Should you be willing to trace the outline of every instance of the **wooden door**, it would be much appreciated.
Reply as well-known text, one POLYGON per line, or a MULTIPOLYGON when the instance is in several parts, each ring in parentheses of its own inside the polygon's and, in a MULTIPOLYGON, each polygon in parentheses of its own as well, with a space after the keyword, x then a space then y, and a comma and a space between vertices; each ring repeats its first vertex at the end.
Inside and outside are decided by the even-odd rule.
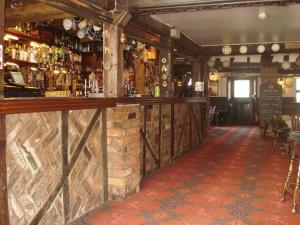
POLYGON ((232 123, 238 125, 247 125, 254 124, 254 119, 253 121, 254 116, 253 97, 256 91, 256 78, 239 78, 235 77, 230 79, 229 82, 231 82, 231 100, 233 108, 232 109, 232 113, 231 117, 232 119, 232 123))

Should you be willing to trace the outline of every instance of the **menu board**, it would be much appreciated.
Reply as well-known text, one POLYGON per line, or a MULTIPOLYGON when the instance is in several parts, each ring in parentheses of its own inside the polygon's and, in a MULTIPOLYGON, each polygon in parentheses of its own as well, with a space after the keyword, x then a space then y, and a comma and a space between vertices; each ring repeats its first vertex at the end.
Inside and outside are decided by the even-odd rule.
POLYGON ((273 114, 281 115, 282 113, 282 88, 280 84, 268 82, 261 85, 260 92, 260 120, 262 124, 270 123, 272 120, 273 114))

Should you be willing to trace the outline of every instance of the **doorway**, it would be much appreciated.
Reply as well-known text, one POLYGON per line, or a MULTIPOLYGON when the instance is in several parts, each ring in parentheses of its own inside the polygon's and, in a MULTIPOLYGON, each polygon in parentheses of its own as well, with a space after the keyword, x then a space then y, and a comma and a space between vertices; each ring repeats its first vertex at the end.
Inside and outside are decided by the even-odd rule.
POLYGON ((257 90, 256 83, 256 77, 234 77, 228 80, 229 89, 228 87, 229 94, 232 98, 230 100, 232 104, 232 123, 236 125, 250 125, 254 124, 255 102, 256 88, 257 90))

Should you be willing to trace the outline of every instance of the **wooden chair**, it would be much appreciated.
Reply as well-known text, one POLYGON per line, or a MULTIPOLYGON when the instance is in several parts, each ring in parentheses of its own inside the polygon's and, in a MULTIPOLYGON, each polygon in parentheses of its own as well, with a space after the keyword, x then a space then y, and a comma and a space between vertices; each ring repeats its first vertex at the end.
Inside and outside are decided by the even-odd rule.
POLYGON ((286 123, 282 120, 281 115, 275 114, 273 114, 272 123, 272 131, 274 135, 274 139, 273 143, 272 152, 275 152, 276 146, 279 142, 284 143, 288 143, 289 141, 289 134, 291 130, 286 123))
POLYGON ((291 212, 296 213, 297 208, 297 204, 299 204, 300 202, 300 162, 299 158, 300 130, 300 113, 298 112, 292 116, 292 131, 291 131, 289 136, 290 142, 291 159, 289 167, 288 173, 284 187, 282 201, 285 201, 286 195, 286 194, 290 194, 293 198, 293 208, 291 212), (296 182, 291 181, 294 176, 296 177, 296 182), (295 165, 297 160, 298 165, 295 165), (295 170, 294 172, 295 168, 297 168, 296 171, 295 170))
POLYGON ((209 120, 210 120, 210 125, 212 128, 215 124, 214 123, 214 119, 216 115, 215 116, 216 112, 216 106, 214 106, 213 105, 212 110, 209 120))

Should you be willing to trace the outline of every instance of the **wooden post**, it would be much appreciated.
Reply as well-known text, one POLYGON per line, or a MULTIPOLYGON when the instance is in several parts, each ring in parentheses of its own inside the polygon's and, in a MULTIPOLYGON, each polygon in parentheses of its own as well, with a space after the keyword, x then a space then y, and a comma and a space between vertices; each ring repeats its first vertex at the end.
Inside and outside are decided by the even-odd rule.
POLYGON ((170 155, 171 159, 173 159, 175 151, 174 147, 175 145, 175 108, 174 104, 171 104, 171 119, 170 117, 171 123, 171 148, 170 155))
MULTIPOLYGON (((69 112, 67 111, 62 111, 61 114, 61 140, 62 146, 61 144, 62 162, 62 176, 66 176, 69 161, 68 152, 68 126, 69 112)), ((68 224, 69 221, 70 223, 70 205, 69 186, 69 179, 67 178, 64 183, 62 191, 63 197, 63 208, 64 224, 68 224)))
MULTIPOLYGON (((146 173, 146 159, 147 161, 146 156, 146 144, 147 143, 143 142, 143 151, 142 155, 143 159, 142 177, 145 177, 146 173)), ((144 105, 143 121, 143 129, 146 136, 147 134, 147 105, 144 105)))
POLYGON ((124 66, 123 47, 121 41, 121 35, 124 31, 124 28, 130 20, 131 16, 127 11, 122 10, 121 12, 117 13, 115 12, 113 16, 113 24, 107 23, 103 23, 103 56, 104 78, 104 93, 106 97, 120 97, 124 95, 123 85, 124 83, 123 70, 124 66))
MULTIPOLYGON (((7 176, 6 153, 6 115, 0 115, 0 191, 0 225, 8 225, 9 223, 8 197, 7 182, 7 176)), ((4 98, 4 71, 3 67, 4 59, 4 41, 5 19, 5 1, 1 0, 0 3, 0 48, 1 46, 0 55, 0 98, 4 98)))
POLYGON ((9 219, 8 200, 7 179, 6 157, 6 116, 4 115, 0 115, 0 190, 1 188, 0 195, 0 225, 8 225, 9 223, 9 219))
POLYGON ((5 26, 5 0, 0 0, 0 98, 3 98, 4 96, 4 64, 4 44, 5 26))
POLYGON ((161 97, 168 97, 172 95, 172 87, 173 73, 172 75, 173 67, 173 55, 171 50, 167 49, 160 49, 159 56, 159 75, 160 93, 161 97))
POLYGON ((200 63, 200 79, 203 83, 204 81, 204 91, 202 91, 201 96, 206 98, 206 103, 201 103, 201 137, 203 137, 205 133, 205 131, 208 125, 207 122, 207 116, 209 103, 208 88, 208 84, 209 78, 208 74, 207 65, 208 58, 202 57, 199 59, 200 63))
POLYGON ((103 203, 107 201, 108 199, 108 162, 107 143, 107 109, 102 109, 102 156, 101 154, 102 160, 102 180, 103 184, 102 191, 102 199, 103 203))
POLYGON ((122 28, 108 23, 104 23, 103 30, 103 56, 104 78, 104 93, 106 97, 118 97, 123 96, 123 92, 122 88, 123 82, 123 66, 124 62, 123 55, 123 49, 121 48, 120 37, 121 33, 124 32, 122 28))
POLYGON ((195 59, 192 59, 192 89, 194 94, 195 92, 195 82, 197 81, 201 81, 201 71, 200 64, 199 60, 195 59))
POLYGON ((162 142, 161 144, 162 140, 162 106, 163 105, 159 104, 159 139, 158 154, 158 167, 160 170, 161 164, 161 150, 162 152, 161 146, 162 142))

